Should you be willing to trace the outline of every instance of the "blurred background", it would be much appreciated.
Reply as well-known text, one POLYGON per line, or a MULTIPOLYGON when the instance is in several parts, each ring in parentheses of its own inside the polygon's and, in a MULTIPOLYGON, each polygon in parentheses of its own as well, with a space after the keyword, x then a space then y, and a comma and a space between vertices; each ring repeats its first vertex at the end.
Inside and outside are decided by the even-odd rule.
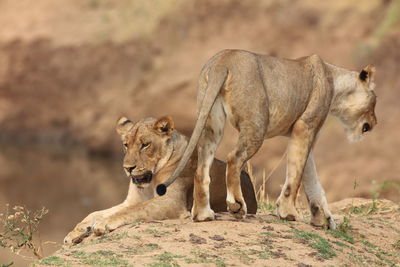
MULTIPOLYGON (((340 0, 336 1, 262 0, 247 1, 233 0, 134 0, 60 0, 0 0, 0 213, 6 205, 25 205, 28 209, 50 208, 40 229, 42 240, 61 243, 64 236, 90 212, 117 204, 124 199, 129 182, 122 170, 122 146, 114 128, 117 119, 123 115, 135 121, 145 117, 171 115, 175 121, 176 129, 190 136, 196 119, 196 86, 199 73, 204 63, 218 51, 228 48, 236 48, 287 58, 294 58, 317 53, 327 62, 353 70, 361 70, 364 65, 371 63, 376 66, 376 85, 378 126, 360 143, 348 144, 343 128, 336 119, 328 117, 315 150, 317 167, 329 202, 355 196, 368 198, 376 196, 400 202, 400 106, 400 0, 340 0)), ((261 180, 263 172, 267 175, 277 166, 266 186, 269 197, 274 200, 278 196, 285 172, 284 161, 279 164, 287 144, 287 138, 274 138, 265 142, 262 148, 251 161, 256 176, 261 180)), ((236 134, 229 125, 217 154, 223 160, 236 143, 236 134)), ((0 264, 13 260, 16 267, 29 264, 0 247, 0 264)), ((45 256, 60 247, 53 245, 45 247, 45 256)))

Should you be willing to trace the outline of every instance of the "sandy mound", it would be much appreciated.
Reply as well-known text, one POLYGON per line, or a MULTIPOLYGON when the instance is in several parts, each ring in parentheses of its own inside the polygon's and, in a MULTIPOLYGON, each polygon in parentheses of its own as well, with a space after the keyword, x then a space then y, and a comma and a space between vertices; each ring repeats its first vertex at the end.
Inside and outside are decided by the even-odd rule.
MULTIPOLYGON (((400 206, 385 200, 346 199, 332 204, 335 218, 339 224, 338 230, 332 231, 315 228, 304 222, 288 222, 279 220, 268 210, 240 221, 235 220, 228 214, 219 214, 215 222, 194 223, 189 219, 145 222, 137 223, 123 227, 100 238, 90 238, 80 245, 62 248, 53 255, 38 262, 34 266, 183 266, 340 266, 370 266, 381 265, 398 266, 400 262, 398 256, 400 252, 400 206)), ((305 221, 309 220, 309 212, 303 211, 305 221)))

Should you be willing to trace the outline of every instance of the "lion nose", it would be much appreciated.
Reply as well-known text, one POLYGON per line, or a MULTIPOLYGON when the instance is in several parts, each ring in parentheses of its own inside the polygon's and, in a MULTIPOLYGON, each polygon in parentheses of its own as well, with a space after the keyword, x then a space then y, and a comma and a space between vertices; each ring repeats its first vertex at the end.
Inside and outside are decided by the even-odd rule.
POLYGON ((367 132, 371 130, 371 127, 369 123, 364 123, 362 129, 363 134, 365 132, 367 132))
POLYGON ((130 173, 137 167, 135 166, 131 166, 129 167, 125 167, 126 171, 129 173, 130 173))

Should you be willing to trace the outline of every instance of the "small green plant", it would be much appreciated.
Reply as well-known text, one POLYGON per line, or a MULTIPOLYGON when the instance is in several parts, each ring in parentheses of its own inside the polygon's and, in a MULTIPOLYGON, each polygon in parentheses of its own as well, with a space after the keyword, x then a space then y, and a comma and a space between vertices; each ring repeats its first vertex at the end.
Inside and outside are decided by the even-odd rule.
POLYGON ((141 230, 141 232, 153 234, 155 236, 162 236, 171 234, 171 232, 167 231, 161 231, 154 229, 146 228, 148 229, 141 230))
POLYGON ((350 209, 350 213, 355 214, 359 214, 363 213, 364 210, 363 207, 355 206, 351 206, 350 209))
POLYGON ((43 208, 34 212, 31 211, 22 206, 16 206, 11 209, 7 203, 5 213, 0 213, 0 247, 8 248, 16 254, 22 256, 20 253, 22 249, 30 250, 36 258, 40 259, 43 258, 42 250, 42 246, 38 229, 39 225, 43 218, 48 212, 47 208, 43 208))
POLYGON ((339 222, 337 229, 339 229, 337 230, 343 233, 349 233, 349 232, 352 228, 351 224, 351 220, 349 216, 344 216, 343 220, 340 224, 339 222))
POLYGON ((247 254, 247 251, 237 248, 234 250, 234 254, 236 254, 239 258, 240 262, 244 263, 242 264, 250 265, 256 260, 254 259, 247 254))
POLYGON ((279 235, 273 232, 261 232, 260 235, 265 236, 272 237, 270 238, 279 237, 279 235))
POLYGON ((294 237, 301 240, 305 241, 309 246, 313 248, 317 251, 319 256, 324 259, 330 259, 336 255, 335 250, 334 252, 328 240, 324 238, 317 234, 300 230, 294 229, 291 231, 295 234, 294 237))
POLYGON ((212 255, 198 251, 191 251, 191 254, 194 255, 194 258, 185 258, 185 262, 188 263, 213 263, 217 266, 219 267, 223 267, 226 265, 225 264, 222 258, 216 255, 212 255))
POLYGON ((398 241, 391 245, 395 248, 395 249, 400 250, 400 238, 398 241))
POLYGON ((373 249, 377 248, 377 246, 366 240, 361 240, 362 243, 366 246, 370 248, 374 248, 373 249))
MULTIPOLYGON (((354 238, 351 234, 352 227, 351 222, 351 218, 352 214, 358 214, 362 212, 362 208, 355 206, 354 205, 353 200, 350 208, 343 218, 343 221, 339 223, 336 229, 334 230, 328 230, 327 232, 333 236, 333 237, 342 239, 352 244, 354 243, 354 238)), ((353 186, 353 190, 356 190, 358 184, 356 180, 354 180, 353 186)))
POLYGON ((33 264, 33 266, 37 265, 37 264, 41 265, 58 266, 64 267, 69 266, 71 266, 66 261, 61 258, 57 256, 51 256, 44 258, 33 264))
POLYGON ((140 239, 140 236, 127 234, 129 233, 127 232, 120 232, 122 233, 112 234, 108 234, 92 240, 91 239, 90 244, 97 244, 102 243, 115 242, 125 238, 140 239))
POLYGON ((267 199, 263 201, 258 201, 257 213, 258 212, 265 212, 274 213, 276 211, 276 207, 275 203, 274 203, 270 201, 268 196, 267 195, 267 199))
MULTIPOLYGON (((339 238, 353 244, 354 243, 354 239, 352 235, 350 234, 352 229, 351 220, 352 215, 355 214, 359 214, 363 212, 363 210, 361 207, 355 206, 353 200, 352 201, 351 206, 343 218, 343 221, 338 224, 337 229, 333 230, 328 230, 328 234, 329 232, 333 237, 338 238, 339 238)), ((358 186, 357 180, 355 179, 353 183, 353 190, 355 191, 358 186)))
POLYGON ((342 242, 338 241, 333 241, 333 243, 341 247, 348 247, 346 248, 350 247, 346 244, 342 242))
POLYGON ((180 258, 184 256, 174 254, 167 252, 162 253, 162 254, 155 256, 156 262, 149 263, 148 266, 155 267, 178 267, 180 266, 175 259, 176 258, 180 258))
POLYGON ((382 250, 381 248, 370 242, 366 240, 361 240, 361 244, 362 242, 365 246, 365 251, 373 255, 378 259, 379 259, 379 265, 397 266, 390 258, 396 257, 397 256, 396 254, 389 251, 382 250))
POLYGON ((378 200, 383 190, 393 189, 399 192, 400 194, 400 184, 394 182, 388 181, 386 181, 379 183, 378 182, 374 180, 372 183, 375 185, 375 188, 372 192, 371 190, 372 200, 372 204, 370 208, 366 211, 366 214, 376 213, 379 209, 378 204, 378 200))
POLYGON ((137 246, 129 248, 126 253, 128 253, 132 255, 140 255, 157 250, 161 249, 161 247, 157 244, 153 243, 149 243, 147 244, 141 244, 137 246))
POLYGON ((378 202, 377 198, 374 197, 372 200, 372 204, 370 208, 367 210, 366 214, 370 214, 374 213, 378 211, 378 202))
POLYGON ((134 222, 130 224, 130 228, 137 227, 138 227, 143 223, 140 221, 136 221, 138 222, 134 222))
POLYGON ((375 185, 375 189, 372 191, 371 192, 373 199, 377 199, 379 198, 382 191, 390 189, 396 190, 399 194, 400 192, 400 184, 395 182, 389 181, 384 181, 380 183, 379 183, 375 180, 374 180, 371 182, 375 185))
POLYGON ((268 248, 264 247, 264 249, 262 250, 251 249, 249 250, 249 254, 253 255, 257 255, 259 257, 257 258, 263 259, 267 259, 271 257, 271 254, 268 248))
POLYGON ((333 237, 341 239, 348 242, 348 243, 355 244, 354 237, 348 233, 338 230, 340 229, 336 229, 334 230, 329 230, 328 233, 330 233, 333 237))
POLYGON ((71 256, 79 260, 81 263, 86 264, 92 266, 106 267, 111 266, 119 267, 126 266, 126 267, 130 266, 126 260, 124 260, 122 255, 112 252, 114 251, 104 250, 99 250, 95 252, 89 252, 91 253, 80 251, 75 250, 71 252, 71 256))

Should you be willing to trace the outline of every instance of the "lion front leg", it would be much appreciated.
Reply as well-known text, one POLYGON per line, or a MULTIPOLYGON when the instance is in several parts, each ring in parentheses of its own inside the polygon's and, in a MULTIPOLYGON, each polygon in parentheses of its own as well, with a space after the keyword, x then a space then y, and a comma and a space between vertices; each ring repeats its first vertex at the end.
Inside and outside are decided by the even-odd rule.
POLYGON ((92 227, 96 221, 103 217, 103 211, 97 211, 88 215, 86 218, 76 225, 74 229, 70 232, 67 235, 64 239, 64 244, 77 244, 81 242, 82 240, 90 235, 92 227))
POLYGON ((149 195, 153 195, 152 189, 145 189, 148 191, 139 190, 137 186, 130 182, 128 194, 126 200, 122 203, 118 205, 111 208, 99 211, 94 212, 90 214, 81 222, 75 226, 75 228, 65 237, 64 242, 66 244, 75 244, 80 243, 83 239, 91 234, 95 224, 98 224, 106 218, 119 211, 129 206, 133 206, 143 202, 149 198, 149 195))
POLYGON ((175 219, 179 218, 183 215, 188 213, 186 205, 186 195, 182 193, 184 189, 180 188, 176 182, 174 185, 175 190, 171 190, 171 187, 167 194, 161 197, 158 196, 145 202, 134 205, 126 206, 106 218, 98 223, 95 223, 93 227, 93 232, 97 235, 101 235, 114 230, 119 227, 138 221, 160 220, 171 219, 175 219))
POLYGON ((88 216, 75 226, 75 227, 64 239, 64 244, 76 244, 80 243, 83 239, 87 237, 92 233, 93 227, 95 224, 100 222, 112 214, 125 207, 127 205, 124 203, 116 206, 108 209, 94 212, 88 215, 88 216))
POLYGON ((329 229, 336 229, 336 224, 331 213, 329 209, 324 190, 321 185, 317 173, 313 157, 313 153, 310 151, 303 174, 302 180, 307 198, 309 202, 311 215, 311 224, 317 226, 322 226, 327 225, 329 229))
POLYGON ((295 205, 296 200, 300 186, 304 168, 312 145, 314 140, 315 134, 307 124, 300 119, 294 124, 291 137, 288 147, 286 180, 279 197, 277 201, 277 213, 280 218, 291 221, 301 219, 295 205))

